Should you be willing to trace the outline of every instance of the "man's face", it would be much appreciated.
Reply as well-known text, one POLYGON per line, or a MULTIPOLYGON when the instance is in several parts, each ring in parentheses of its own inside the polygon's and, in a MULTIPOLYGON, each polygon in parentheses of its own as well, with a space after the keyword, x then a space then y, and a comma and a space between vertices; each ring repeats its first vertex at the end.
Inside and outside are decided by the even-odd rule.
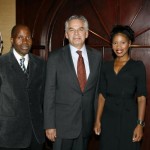
POLYGON ((13 46, 18 53, 22 56, 23 56, 29 53, 29 51, 31 48, 32 44, 32 40, 30 30, 26 27, 25 27, 22 26, 18 28, 11 39, 12 46, 13 46))
POLYGON ((75 19, 70 21, 69 21, 67 30, 65 34, 66 38, 68 39, 70 44, 75 47, 79 49, 83 47, 82 46, 84 45, 85 40, 88 36, 88 32, 85 28, 84 24, 81 20, 77 19, 75 19))

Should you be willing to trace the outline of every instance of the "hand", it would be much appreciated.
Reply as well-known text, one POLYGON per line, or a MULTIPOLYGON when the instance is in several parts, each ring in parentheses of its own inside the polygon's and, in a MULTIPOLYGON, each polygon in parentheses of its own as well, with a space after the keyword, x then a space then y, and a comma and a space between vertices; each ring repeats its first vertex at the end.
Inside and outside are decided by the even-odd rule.
POLYGON ((137 125, 134 131, 132 140, 134 141, 132 142, 138 142, 142 139, 143 135, 143 127, 141 125, 137 125))
POLYGON ((56 129, 46 129, 46 134, 47 138, 53 142, 55 142, 56 136, 56 129))
POLYGON ((96 135, 100 135, 101 131, 101 125, 100 121, 96 121, 94 127, 94 131, 96 135))

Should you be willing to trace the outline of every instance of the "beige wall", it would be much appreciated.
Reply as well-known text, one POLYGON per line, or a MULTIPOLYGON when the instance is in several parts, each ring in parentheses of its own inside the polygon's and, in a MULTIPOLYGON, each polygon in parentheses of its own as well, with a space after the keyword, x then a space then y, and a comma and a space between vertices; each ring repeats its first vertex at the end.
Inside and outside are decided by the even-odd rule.
POLYGON ((4 42, 3 45, 3 50, 2 54, 3 54, 9 51, 11 46, 10 40, 10 36, 11 28, 15 25, 16 21, 16 0, 0 0, 0 31, 2 35, 3 41, 4 42))

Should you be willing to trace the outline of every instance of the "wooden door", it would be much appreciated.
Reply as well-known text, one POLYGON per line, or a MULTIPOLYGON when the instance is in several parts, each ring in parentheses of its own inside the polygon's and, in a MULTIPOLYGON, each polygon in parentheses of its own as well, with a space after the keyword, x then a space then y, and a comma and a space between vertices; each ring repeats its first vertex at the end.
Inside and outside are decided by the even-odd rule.
MULTIPOLYGON (((136 37, 131 53, 131 57, 135 59, 139 59, 143 61, 146 67, 147 77, 147 89, 148 93, 147 98, 146 117, 145 119, 146 125, 144 131, 144 137, 142 143, 142 150, 149 150, 150 148, 150 98, 150 41, 150 0, 16 0, 16 15, 17 23, 25 23, 31 28, 33 35, 34 46, 33 44, 32 52, 39 55, 45 59, 47 59, 48 53, 57 48, 63 46, 66 42, 64 35, 64 23, 66 19, 70 16, 74 14, 80 14, 85 16, 88 20, 90 25, 89 36, 88 40, 86 42, 89 46, 94 47, 102 51, 104 60, 108 60, 112 59, 112 54, 109 41, 110 36, 109 33, 113 26, 117 24, 130 25, 133 29, 135 31, 136 37)), ((98 150, 98 141, 97 137, 93 137, 89 145, 89 150, 98 150)))

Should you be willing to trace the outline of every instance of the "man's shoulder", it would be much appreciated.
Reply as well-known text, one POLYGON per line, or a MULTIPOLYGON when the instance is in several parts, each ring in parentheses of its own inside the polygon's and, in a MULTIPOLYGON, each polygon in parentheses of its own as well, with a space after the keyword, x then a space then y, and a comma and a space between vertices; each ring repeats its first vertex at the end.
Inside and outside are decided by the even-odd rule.
POLYGON ((88 46, 86 46, 86 50, 87 49, 95 53, 100 54, 101 54, 101 51, 95 48, 88 46))
POLYGON ((45 60, 39 56, 35 55, 31 53, 29 53, 29 59, 30 59, 37 63, 41 64, 45 63, 45 60))
POLYGON ((93 56, 98 57, 98 60, 100 58, 101 60, 102 55, 101 51, 97 49, 87 46, 86 47, 87 51, 90 51, 92 55, 95 55, 93 56))
POLYGON ((53 50, 50 52, 49 53, 49 57, 56 57, 60 56, 63 52, 69 49, 69 45, 67 45, 53 50))

